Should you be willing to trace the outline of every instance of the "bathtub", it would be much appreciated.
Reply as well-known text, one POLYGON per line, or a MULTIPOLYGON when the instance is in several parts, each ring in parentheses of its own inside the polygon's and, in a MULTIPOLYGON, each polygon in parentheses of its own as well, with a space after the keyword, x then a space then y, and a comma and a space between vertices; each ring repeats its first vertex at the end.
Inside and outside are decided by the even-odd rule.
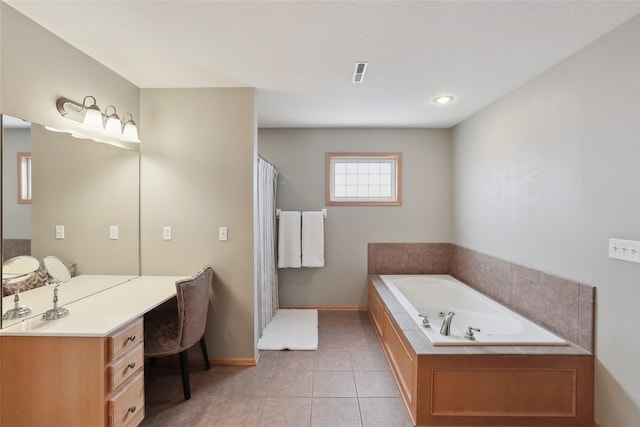
POLYGON ((566 341, 478 292, 449 275, 380 275, 382 279, 434 346, 461 345, 567 345, 566 341), (456 313, 452 318, 449 336, 444 336, 439 333, 445 315, 450 312, 456 313), (481 330, 473 333, 475 340, 464 339, 469 326, 481 330), (426 315, 429 320, 430 328, 423 327, 423 319, 419 314, 426 315))

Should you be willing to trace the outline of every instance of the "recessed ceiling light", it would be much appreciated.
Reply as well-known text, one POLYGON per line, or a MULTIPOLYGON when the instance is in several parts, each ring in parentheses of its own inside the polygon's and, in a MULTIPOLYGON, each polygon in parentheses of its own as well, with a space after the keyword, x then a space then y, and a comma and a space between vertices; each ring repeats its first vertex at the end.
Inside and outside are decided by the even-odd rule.
POLYGON ((449 95, 442 95, 444 96, 439 96, 435 97, 432 101, 437 104, 446 104, 451 102, 455 99, 453 96, 449 95))

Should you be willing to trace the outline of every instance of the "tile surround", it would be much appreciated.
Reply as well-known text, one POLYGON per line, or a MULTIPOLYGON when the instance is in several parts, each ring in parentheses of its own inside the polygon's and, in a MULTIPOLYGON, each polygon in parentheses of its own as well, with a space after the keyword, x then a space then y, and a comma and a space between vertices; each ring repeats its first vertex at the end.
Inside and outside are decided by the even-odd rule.
POLYGON ((369 243, 368 248, 368 274, 441 274, 442 271, 448 271, 451 254, 451 249, 452 245, 445 243, 369 243))
POLYGON ((594 350, 594 333, 595 287, 590 285, 560 277, 449 243, 368 243, 368 274, 449 274, 504 305, 554 332, 590 352, 594 350))
POLYGON ((26 255, 31 254, 31 239, 3 239, 2 244, 2 257, 4 261, 19 255, 26 255))

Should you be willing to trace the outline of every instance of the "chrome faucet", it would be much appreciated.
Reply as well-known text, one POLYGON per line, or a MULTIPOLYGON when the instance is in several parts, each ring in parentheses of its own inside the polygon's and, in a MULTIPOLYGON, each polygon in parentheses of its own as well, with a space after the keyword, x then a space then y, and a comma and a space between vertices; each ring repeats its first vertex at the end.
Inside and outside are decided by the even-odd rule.
POLYGON ((452 319, 455 314, 454 312, 449 312, 444 318, 442 325, 440 329, 440 334, 444 336, 448 336, 450 335, 450 331, 451 323, 452 319))
POLYGON ((431 325, 427 315, 419 314, 418 315, 418 316, 423 318, 422 323, 423 327, 426 328, 431 328, 431 325))

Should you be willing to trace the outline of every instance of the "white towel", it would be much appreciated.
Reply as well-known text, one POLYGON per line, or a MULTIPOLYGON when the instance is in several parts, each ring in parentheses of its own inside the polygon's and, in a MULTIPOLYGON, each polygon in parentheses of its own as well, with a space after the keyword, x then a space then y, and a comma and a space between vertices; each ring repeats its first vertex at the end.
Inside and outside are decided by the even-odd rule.
POLYGON ((301 268, 301 216, 299 211, 281 211, 279 217, 278 252, 278 268, 301 268))
POLYGON ((303 212, 302 217, 302 267, 324 267, 324 222, 323 213, 321 212, 303 212))

